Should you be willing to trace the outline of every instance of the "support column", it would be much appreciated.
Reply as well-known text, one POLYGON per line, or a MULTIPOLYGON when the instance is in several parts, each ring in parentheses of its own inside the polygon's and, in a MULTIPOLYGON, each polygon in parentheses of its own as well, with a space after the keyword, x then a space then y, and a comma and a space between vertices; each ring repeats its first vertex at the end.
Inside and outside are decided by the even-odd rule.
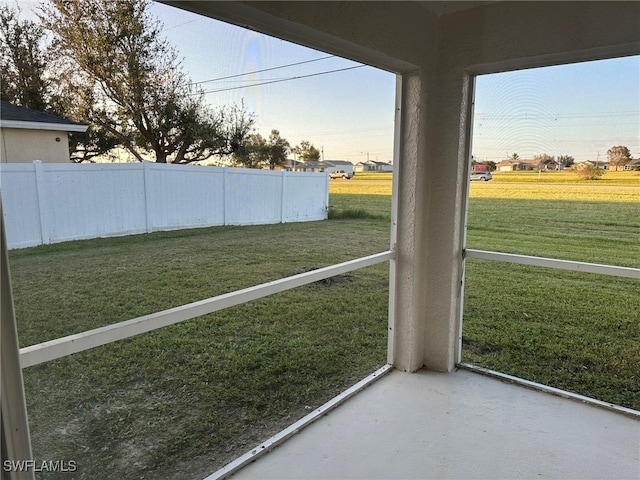
POLYGON ((425 323, 424 348, 424 365, 429 369, 448 373, 454 369, 457 357, 460 317, 462 298, 464 227, 470 153, 472 83, 469 75, 455 65, 441 52, 433 89, 430 93, 428 131, 431 146, 426 160, 428 176, 426 180, 429 193, 423 206, 426 216, 424 235, 426 260, 424 284, 424 295, 425 307, 423 319, 425 323))
POLYGON ((426 77, 424 71, 417 71, 398 76, 397 84, 396 141, 396 157, 394 161, 394 182, 395 196, 393 206, 398 209, 394 212, 395 223, 392 227, 392 247, 396 250, 394 283, 392 303, 394 310, 393 332, 393 365, 403 371, 411 372, 423 367, 424 349, 424 331, 425 325, 421 314, 424 310, 422 280, 424 272, 422 259, 424 255, 420 232, 423 228, 424 217, 420 208, 424 203, 425 185, 425 145, 423 137, 426 117, 426 77))
POLYGON ((446 59, 439 66, 402 75, 400 111, 401 126, 396 132, 400 142, 398 159, 396 261, 394 305, 394 365, 402 371, 414 371, 424 366, 432 370, 446 372, 452 371, 456 361, 459 318, 462 290, 462 255, 469 151, 471 83, 463 70, 446 64, 446 59))

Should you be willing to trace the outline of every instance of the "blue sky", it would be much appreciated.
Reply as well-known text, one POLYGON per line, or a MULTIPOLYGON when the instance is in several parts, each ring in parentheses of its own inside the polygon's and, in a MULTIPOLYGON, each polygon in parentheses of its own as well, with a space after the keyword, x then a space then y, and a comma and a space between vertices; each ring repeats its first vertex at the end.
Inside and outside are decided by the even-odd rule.
MULTIPOLYGON (((324 159, 341 159, 355 162, 369 160, 392 161, 395 74, 366 66, 319 52, 161 4, 153 4, 151 13, 163 22, 167 39, 175 46, 183 60, 183 67, 194 83, 301 62, 309 63, 202 84, 203 90, 226 90, 207 94, 206 99, 212 106, 243 102, 256 115, 258 131, 265 136, 274 128, 293 145, 307 139, 324 152, 324 159), (266 81, 278 82, 254 87, 247 85, 266 81), (321 72, 358 67, 326 75, 321 72), (315 76, 286 81, 280 80, 305 75, 315 76)), ((514 153, 525 159, 537 154, 572 155, 577 161, 606 159, 606 150, 615 145, 627 145, 635 158, 640 158, 640 56, 481 76, 476 81, 473 153, 476 159, 499 161, 514 153)), ((26 17, 40 2, 21 0, 20 4, 26 17)))
MULTIPOLYGON (((579 161, 606 157, 606 150, 615 145, 627 145, 635 157, 640 157, 640 56, 480 76, 476 83, 473 154, 479 160, 499 161, 516 152, 522 158, 532 158, 535 154, 570 155, 579 161)), ((249 87, 208 94, 207 99, 213 104, 234 103, 243 99, 248 108, 257 114, 259 131, 265 135, 274 127, 294 145, 305 138, 324 150, 325 159, 342 159, 358 162, 366 159, 392 161, 395 74, 364 66, 355 69, 255 87, 249 87)), ((157 4, 153 12, 164 22, 167 36, 185 58, 184 66, 194 81, 222 77, 326 57, 325 53, 312 50, 277 39, 157 4)), ((356 66, 361 64, 335 57, 292 67, 201 85, 206 90, 232 88, 252 83, 281 79, 356 66)))
MULTIPOLYGON (((350 70, 258 86, 207 94, 206 98, 213 106, 243 101, 248 109, 256 113, 259 133, 266 135, 275 128, 293 145, 307 139, 319 149, 323 149, 325 159, 345 159, 355 163, 367 159, 385 161, 392 161, 395 90, 396 75, 337 57, 333 57, 300 65, 237 78, 201 84, 204 91, 241 87, 248 84, 282 79, 353 67, 359 67, 350 70)), ((223 77, 327 57, 326 53, 320 52, 159 4, 154 4, 153 13, 164 22, 166 36, 184 58, 183 66, 194 82, 223 77)))
POLYGON ((606 159, 606 151, 614 145, 627 145, 635 158, 640 157, 640 56, 630 57, 481 76, 477 78, 474 124, 474 153, 477 159, 498 161, 513 153, 518 153, 521 158, 532 158, 534 154, 573 155, 577 161, 596 160, 599 151, 600 160, 606 159))

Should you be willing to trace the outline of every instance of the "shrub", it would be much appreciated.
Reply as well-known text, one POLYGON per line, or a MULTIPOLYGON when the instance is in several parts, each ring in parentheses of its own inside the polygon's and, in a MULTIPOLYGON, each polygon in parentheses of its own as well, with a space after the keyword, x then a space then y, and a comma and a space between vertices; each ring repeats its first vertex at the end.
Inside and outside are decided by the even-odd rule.
POLYGON ((573 170, 577 174, 580 179, 587 180, 597 180, 604 174, 604 170, 593 165, 586 163, 575 165, 573 170))

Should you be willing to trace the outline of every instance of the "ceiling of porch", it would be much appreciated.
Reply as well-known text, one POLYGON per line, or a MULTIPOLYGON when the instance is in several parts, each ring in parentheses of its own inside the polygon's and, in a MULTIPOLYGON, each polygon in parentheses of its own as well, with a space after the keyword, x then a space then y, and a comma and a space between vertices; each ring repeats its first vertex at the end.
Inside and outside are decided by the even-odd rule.
POLYGON ((490 1, 431 1, 417 0, 415 3, 438 16, 449 14, 455 12, 469 9, 496 2, 490 1))

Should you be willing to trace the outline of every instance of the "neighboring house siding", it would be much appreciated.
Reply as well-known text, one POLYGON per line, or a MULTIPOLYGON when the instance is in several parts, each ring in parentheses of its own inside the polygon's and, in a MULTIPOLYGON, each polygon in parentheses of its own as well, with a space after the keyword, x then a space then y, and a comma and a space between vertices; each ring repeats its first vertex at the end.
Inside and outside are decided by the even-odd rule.
POLYGON ((46 163, 69 163, 69 151, 68 136, 66 132, 45 130, 34 130, 7 128, 0 128, 1 146, 1 163, 30 163, 36 160, 40 160, 46 163))
POLYGON ((358 162, 354 167, 354 171, 359 172, 372 171, 393 172, 393 165, 388 163, 382 162, 369 161, 367 162, 358 162))
POLYGON ((513 163, 508 161, 504 161, 497 164, 497 170, 500 172, 504 172, 517 170, 519 163, 513 163))
POLYGON ((314 161, 298 163, 293 169, 294 171, 311 172, 319 172, 330 173, 342 170, 349 173, 354 173, 354 168, 353 164, 347 161, 328 161, 314 161))
POLYGON ((89 127, 55 115, 21 106, 15 105, 9 102, 0 101, 0 145, 2 153, 0 163, 28 163, 38 160, 48 163, 70 163, 69 149, 68 132, 85 132, 89 127))

